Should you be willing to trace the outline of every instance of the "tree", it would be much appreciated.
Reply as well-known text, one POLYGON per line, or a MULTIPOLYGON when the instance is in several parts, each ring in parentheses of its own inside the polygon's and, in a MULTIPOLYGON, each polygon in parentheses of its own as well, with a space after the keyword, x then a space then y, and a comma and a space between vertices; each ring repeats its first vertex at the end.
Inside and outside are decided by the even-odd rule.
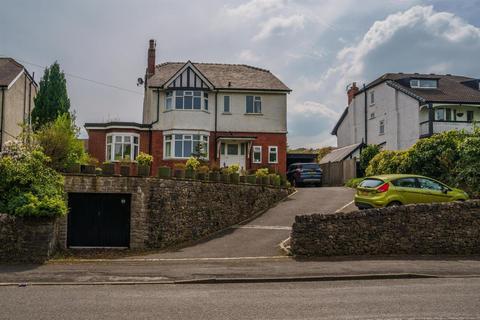
POLYGON ((53 121, 46 124, 36 131, 34 135, 36 141, 42 149, 43 151, 51 160, 49 166, 58 171, 65 171, 68 167, 85 159, 86 155, 83 147, 83 143, 77 137, 79 132, 79 128, 75 126, 74 117, 67 113, 59 116, 53 121))
POLYGON ((61 71, 58 63, 54 62, 50 67, 45 69, 44 75, 40 81, 40 89, 34 100, 35 106, 32 112, 32 122, 35 129, 37 129, 54 120, 60 115, 69 113, 70 105, 70 101, 67 94, 66 81, 64 73, 61 71))
POLYGON ((374 158, 380 151, 380 147, 377 145, 370 144, 366 146, 365 146, 361 152, 360 155, 360 167, 363 172, 366 170, 369 164, 370 160, 374 158))

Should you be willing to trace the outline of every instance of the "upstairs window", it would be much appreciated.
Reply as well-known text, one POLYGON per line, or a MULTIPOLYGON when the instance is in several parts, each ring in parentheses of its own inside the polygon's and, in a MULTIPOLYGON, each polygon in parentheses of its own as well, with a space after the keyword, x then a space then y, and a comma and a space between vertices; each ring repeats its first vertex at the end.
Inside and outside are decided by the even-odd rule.
POLYGON ((469 122, 473 122, 474 118, 474 111, 467 111, 467 121, 469 122))
POLYGON ((410 79, 410 84, 411 88, 431 89, 435 89, 438 88, 438 80, 436 79, 412 79, 411 81, 410 79))
POLYGON ((375 95, 374 91, 371 91, 370 94, 370 105, 371 105, 375 104, 375 95))
POLYGON ((129 134, 116 133, 107 135, 106 152, 106 161, 119 161, 125 159, 135 160, 139 152, 139 136, 135 134, 129 134))
MULTIPOLYGON (((180 110, 202 110, 202 91, 192 91, 176 90, 174 93, 170 92, 167 92, 166 97, 166 110, 172 109, 172 104, 173 94, 175 95, 175 109, 180 110)), ((204 100, 203 109, 208 110, 208 93, 204 93, 204 100)))
POLYGON ((383 135, 385 132, 385 121, 383 120, 382 119, 379 123, 379 135, 383 135))
POLYGON ((230 113, 230 96, 224 96, 224 111, 222 112, 226 113, 230 113))
POLYGON ((246 96, 246 113, 255 113, 259 114, 262 112, 261 109, 261 97, 259 96, 246 96))

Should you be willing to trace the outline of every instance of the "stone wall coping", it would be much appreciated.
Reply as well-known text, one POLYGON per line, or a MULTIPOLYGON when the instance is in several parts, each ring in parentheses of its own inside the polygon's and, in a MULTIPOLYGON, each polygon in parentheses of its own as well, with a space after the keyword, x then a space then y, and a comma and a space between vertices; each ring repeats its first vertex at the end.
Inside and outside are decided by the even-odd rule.
POLYGON ((295 222, 322 221, 329 221, 346 219, 355 219, 365 217, 391 216, 399 213, 400 212, 424 212, 428 211, 435 212, 441 209, 458 209, 458 210, 474 208, 480 208, 480 200, 469 200, 464 202, 431 203, 413 204, 392 207, 378 208, 363 210, 359 210, 345 213, 341 212, 332 214, 333 213, 316 213, 301 215, 297 215, 295 218, 295 222))

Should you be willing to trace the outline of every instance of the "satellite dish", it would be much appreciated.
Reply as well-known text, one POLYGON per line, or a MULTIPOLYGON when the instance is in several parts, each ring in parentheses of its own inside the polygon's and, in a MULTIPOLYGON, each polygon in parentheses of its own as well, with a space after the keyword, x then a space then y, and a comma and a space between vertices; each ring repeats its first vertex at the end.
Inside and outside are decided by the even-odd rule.
POLYGON ((145 83, 144 82, 142 78, 138 78, 137 81, 137 86, 141 86, 145 83))

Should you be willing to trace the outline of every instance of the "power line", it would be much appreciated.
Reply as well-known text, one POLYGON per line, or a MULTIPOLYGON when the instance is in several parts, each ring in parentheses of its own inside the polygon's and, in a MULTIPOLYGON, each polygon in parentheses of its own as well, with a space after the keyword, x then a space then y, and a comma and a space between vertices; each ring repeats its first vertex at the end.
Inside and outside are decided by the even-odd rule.
MULTIPOLYGON (((65 75, 70 77, 100 85, 127 92, 143 96, 143 93, 137 91, 111 84, 91 79, 86 78, 81 76, 65 72, 64 73, 65 75)), ((43 69, 47 68, 45 66, 24 60, 15 58, 15 60, 17 60, 23 63, 38 67, 43 69)), ((0 57, 8 57, 8 56, 1 54, 0 53, 0 57)))

